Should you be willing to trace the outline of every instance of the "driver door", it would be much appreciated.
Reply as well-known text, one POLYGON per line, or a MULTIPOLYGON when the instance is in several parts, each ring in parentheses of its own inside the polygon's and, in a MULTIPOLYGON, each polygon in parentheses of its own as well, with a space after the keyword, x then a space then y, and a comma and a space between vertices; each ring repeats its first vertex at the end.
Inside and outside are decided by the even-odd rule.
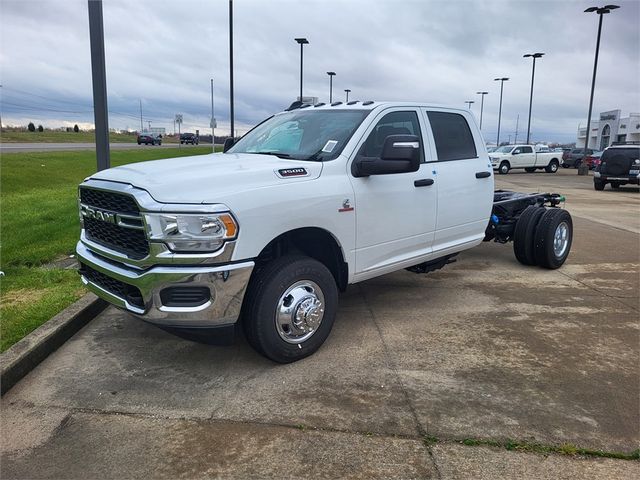
POLYGON ((421 262, 431 253, 436 221, 437 188, 431 166, 425 163, 425 149, 423 127, 418 109, 398 108, 381 112, 364 135, 356 155, 380 158, 386 136, 402 134, 419 136, 421 165, 417 172, 374 175, 357 178, 349 173, 355 196, 356 225, 355 278, 361 280, 421 262))

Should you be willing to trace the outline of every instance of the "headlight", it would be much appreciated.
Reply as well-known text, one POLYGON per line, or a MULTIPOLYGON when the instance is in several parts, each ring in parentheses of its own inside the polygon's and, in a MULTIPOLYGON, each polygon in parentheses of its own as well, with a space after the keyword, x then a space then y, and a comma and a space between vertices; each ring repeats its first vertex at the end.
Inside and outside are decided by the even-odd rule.
POLYGON ((230 213, 216 214, 174 214, 146 213, 145 217, 150 241, 163 241, 171 250, 179 252, 211 252, 219 249, 225 241, 237 238, 238 225, 230 213))

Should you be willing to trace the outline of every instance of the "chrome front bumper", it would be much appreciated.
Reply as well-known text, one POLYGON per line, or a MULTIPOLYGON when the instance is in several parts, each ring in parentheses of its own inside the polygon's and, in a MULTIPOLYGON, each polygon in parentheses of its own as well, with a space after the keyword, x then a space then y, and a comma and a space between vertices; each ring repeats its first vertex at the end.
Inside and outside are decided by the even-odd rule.
POLYGON ((102 274, 125 284, 138 288, 142 296, 144 307, 133 305, 123 298, 107 290, 98 284, 91 281, 81 273, 82 282, 93 292, 110 303, 133 314, 146 321, 163 326, 176 327, 213 327, 235 323, 239 316, 244 296, 254 265, 253 261, 217 266, 155 266, 145 270, 130 268, 120 263, 115 263, 95 254, 80 241, 75 248, 79 262, 102 274), (210 300, 202 305, 195 307, 170 307, 162 304, 160 292, 170 286, 204 286, 210 289, 210 300))

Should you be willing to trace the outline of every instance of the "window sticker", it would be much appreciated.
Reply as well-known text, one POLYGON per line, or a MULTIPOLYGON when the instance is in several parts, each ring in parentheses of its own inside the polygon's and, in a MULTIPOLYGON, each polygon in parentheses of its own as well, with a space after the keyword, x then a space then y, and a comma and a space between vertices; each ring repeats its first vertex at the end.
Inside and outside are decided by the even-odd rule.
POLYGON ((327 141, 327 142, 322 150, 322 152, 329 153, 331 153, 336 146, 338 142, 339 141, 331 140, 327 141))

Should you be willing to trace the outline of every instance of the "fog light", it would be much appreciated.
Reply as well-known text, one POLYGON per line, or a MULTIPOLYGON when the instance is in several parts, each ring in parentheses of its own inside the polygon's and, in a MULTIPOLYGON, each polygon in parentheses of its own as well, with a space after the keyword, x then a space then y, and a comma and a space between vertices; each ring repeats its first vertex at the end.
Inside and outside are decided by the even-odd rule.
POLYGON ((160 293, 160 297, 162 305, 168 307, 197 307, 206 304, 211 298, 210 290, 206 287, 171 287, 163 289, 160 293))

